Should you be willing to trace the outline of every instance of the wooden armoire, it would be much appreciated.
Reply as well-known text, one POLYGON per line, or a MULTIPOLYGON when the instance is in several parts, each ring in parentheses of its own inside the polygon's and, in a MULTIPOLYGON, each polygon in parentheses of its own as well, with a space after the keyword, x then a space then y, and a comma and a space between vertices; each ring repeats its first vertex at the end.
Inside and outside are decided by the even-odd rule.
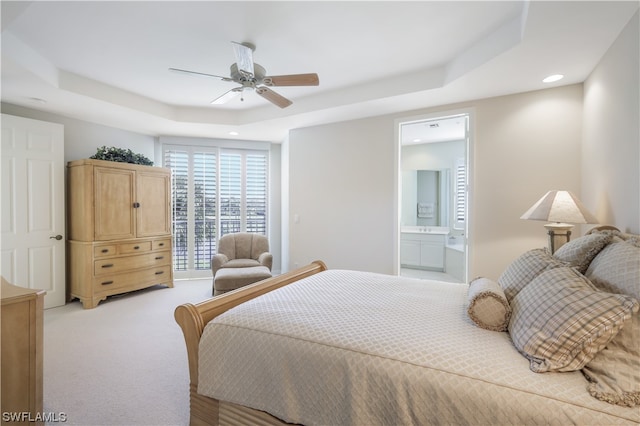
POLYGON ((68 162, 68 169, 68 276, 70 299, 79 298, 85 308, 93 308, 108 296, 161 284, 173 288, 170 169, 99 160, 86 159, 68 162))

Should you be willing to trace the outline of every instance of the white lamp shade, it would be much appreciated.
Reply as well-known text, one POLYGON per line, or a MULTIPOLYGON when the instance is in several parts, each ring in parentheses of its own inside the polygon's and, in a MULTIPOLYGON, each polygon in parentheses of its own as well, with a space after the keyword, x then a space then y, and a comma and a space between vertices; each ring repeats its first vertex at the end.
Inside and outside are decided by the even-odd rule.
POLYGON ((562 223, 590 224, 599 223, 597 218, 590 212, 586 208, 578 198, 574 194, 569 191, 564 191, 554 190, 548 192, 527 211, 521 217, 521 219, 534 220, 538 220, 562 223))

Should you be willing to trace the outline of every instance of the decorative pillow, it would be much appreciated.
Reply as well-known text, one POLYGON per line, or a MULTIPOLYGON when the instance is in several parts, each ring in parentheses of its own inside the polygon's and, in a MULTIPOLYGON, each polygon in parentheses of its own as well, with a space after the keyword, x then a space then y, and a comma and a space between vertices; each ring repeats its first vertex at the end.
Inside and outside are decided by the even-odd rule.
POLYGON ((527 251, 510 264, 498 279, 498 282, 502 288, 509 303, 519 292, 537 276, 545 270, 559 267, 566 266, 563 262, 553 257, 546 248, 540 248, 527 251))
POLYGON ((596 398, 613 404, 632 407, 640 405, 640 343, 640 316, 637 312, 633 317, 606 347, 595 356, 581 371, 589 381, 588 389, 590 394, 596 398))
POLYGON ((638 311, 640 304, 633 297, 598 291, 587 278, 571 268, 564 267, 548 270, 542 273, 516 295, 511 304, 512 314, 509 326, 509 331, 514 345, 530 362, 530 369, 535 372, 560 371, 572 371, 581 369, 614 338, 624 323, 630 319, 633 313, 638 311))
POLYGON ((593 259, 586 271, 585 275, 596 287, 609 292, 630 295, 640 300, 640 244, 637 244, 637 239, 627 239, 629 240, 616 242, 610 244, 601 250, 599 254, 593 259))
POLYGON ((480 327, 488 330, 497 331, 506 331, 511 313, 511 309, 502 289, 499 285, 490 279, 479 277, 470 282, 468 293, 468 316, 480 327))
POLYGON ((589 231, 586 233, 589 234, 595 233, 600 234, 611 235, 613 239, 612 241, 625 241, 634 240, 638 241, 640 239, 640 235, 636 234, 629 233, 623 232, 614 227, 604 227, 608 229, 602 229, 596 228, 589 231))
POLYGON ((584 273, 592 260, 606 245, 610 243, 613 238, 611 234, 598 233, 594 233, 580 237, 561 246, 553 255, 556 258, 567 263, 576 268, 579 272, 584 273))
MULTIPOLYGON (((582 371, 590 382, 588 389, 591 395, 601 400, 614 404, 633 407, 640 405, 640 314, 636 313, 612 341, 588 363, 582 371)), ((613 243, 603 249, 593 261, 587 270, 587 274, 594 285, 609 292, 631 295, 640 300, 640 245, 637 238, 627 238, 627 240, 613 243)))

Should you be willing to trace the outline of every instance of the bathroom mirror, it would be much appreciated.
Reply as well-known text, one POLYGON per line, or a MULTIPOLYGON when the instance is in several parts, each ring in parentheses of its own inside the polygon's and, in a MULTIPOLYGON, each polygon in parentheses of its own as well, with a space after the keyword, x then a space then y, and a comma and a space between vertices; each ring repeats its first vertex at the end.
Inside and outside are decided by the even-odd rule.
POLYGON ((450 169, 440 170, 406 170, 402 172, 402 224, 406 226, 449 226, 450 208, 450 169))

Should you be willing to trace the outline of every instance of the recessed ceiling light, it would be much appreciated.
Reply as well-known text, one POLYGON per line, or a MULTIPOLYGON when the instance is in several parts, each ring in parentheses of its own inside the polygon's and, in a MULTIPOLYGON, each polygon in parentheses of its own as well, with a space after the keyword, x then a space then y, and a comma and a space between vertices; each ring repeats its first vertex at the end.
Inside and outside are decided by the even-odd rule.
POLYGON ((42 104, 46 104, 48 102, 44 99, 35 97, 28 98, 33 102, 42 104))
POLYGON ((416 143, 421 141, 421 139, 417 138, 418 139, 413 139, 412 143, 413 142, 416 143))
POLYGON ((565 76, 560 74, 554 74, 556 75, 551 75, 547 77, 544 79, 543 80, 544 83, 549 83, 557 81, 563 78, 565 76))
POLYGON ((239 133, 235 131, 231 131, 230 133, 229 131, 229 135, 235 136, 239 135, 239 133))

